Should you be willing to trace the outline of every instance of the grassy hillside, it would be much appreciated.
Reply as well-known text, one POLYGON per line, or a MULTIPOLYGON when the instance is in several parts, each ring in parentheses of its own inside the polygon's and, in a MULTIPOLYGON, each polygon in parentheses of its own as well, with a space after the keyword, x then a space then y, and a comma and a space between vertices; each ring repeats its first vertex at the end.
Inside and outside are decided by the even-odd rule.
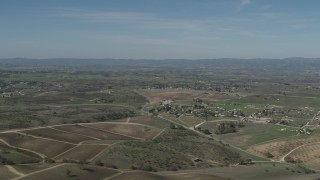
POLYGON ((140 142, 141 141, 131 142, 124 142, 114 145, 109 148, 96 159, 106 163, 111 163, 120 168, 125 168, 140 169, 149 171, 168 170, 193 169, 201 167, 220 166, 231 164, 239 162, 241 157, 238 153, 233 151, 228 147, 212 140, 199 135, 189 130, 183 129, 166 129, 156 140, 140 142))

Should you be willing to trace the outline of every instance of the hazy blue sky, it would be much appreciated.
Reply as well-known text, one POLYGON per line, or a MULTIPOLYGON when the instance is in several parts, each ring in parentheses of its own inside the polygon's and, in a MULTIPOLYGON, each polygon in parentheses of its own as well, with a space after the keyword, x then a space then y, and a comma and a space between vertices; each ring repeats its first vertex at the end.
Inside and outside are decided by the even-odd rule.
POLYGON ((190 59, 203 58, 215 58, 226 57, 249 58, 263 57, 270 58, 299 57, 320 57, 320 0, 0 0, 0 57, 29 57, 40 58, 63 57, 86 58, 90 57, 97 58, 151 58, 155 59, 170 58, 186 58, 190 59))

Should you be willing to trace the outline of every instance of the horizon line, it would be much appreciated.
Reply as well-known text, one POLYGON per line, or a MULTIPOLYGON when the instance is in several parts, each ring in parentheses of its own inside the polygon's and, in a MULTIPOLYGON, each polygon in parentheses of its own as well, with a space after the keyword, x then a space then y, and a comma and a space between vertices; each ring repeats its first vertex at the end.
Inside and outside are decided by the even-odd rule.
POLYGON ((0 58, 0 60, 57 60, 61 59, 70 60, 153 60, 157 61, 162 60, 187 60, 191 61, 202 60, 290 60, 297 59, 314 60, 319 59, 320 61, 320 57, 295 57, 277 58, 266 58, 262 57, 252 58, 237 58, 231 57, 211 58, 195 58, 197 59, 191 58, 193 59, 185 58, 96 58, 92 57, 88 58, 81 58, 65 57, 61 57, 43 58, 39 58, 21 57, 3 57, 5 58, 0 58))

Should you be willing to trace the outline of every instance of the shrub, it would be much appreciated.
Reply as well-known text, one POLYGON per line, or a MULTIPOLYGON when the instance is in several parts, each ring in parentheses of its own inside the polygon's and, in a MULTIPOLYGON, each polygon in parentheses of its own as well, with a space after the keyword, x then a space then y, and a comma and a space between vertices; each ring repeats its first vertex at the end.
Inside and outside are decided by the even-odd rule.
POLYGON ((96 160, 94 164, 97 166, 103 166, 105 164, 100 161, 101 160, 96 160))
POLYGON ((47 157, 44 159, 45 164, 46 163, 54 163, 55 161, 47 157))
POLYGON ((266 155, 266 157, 271 158, 275 157, 274 156, 272 153, 268 152, 264 155, 266 155))
POLYGON ((207 129, 206 128, 203 132, 206 134, 208 134, 208 135, 212 133, 207 129))
POLYGON ((119 168, 115 165, 110 163, 105 163, 104 166, 110 168, 117 169, 119 168))

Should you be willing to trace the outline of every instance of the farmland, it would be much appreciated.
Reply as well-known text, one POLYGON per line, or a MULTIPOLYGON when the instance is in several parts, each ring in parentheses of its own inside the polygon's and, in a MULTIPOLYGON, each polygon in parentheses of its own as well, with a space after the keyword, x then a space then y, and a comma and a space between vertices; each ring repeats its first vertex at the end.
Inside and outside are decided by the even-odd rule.
MULTIPOLYGON (((133 179, 239 179, 301 179, 314 179, 319 176, 320 167, 319 152, 320 103, 319 73, 311 66, 305 65, 302 70, 283 69, 279 71, 271 68, 276 62, 266 62, 259 64, 253 69, 245 63, 237 62, 238 66, 231 68, 228 63, 206 64, 194 64, 188 61, 180 66, 165 61, 161 64, 154 65, 141 61, 142 65, 102 65, 93 69, 80 66, 49 66, 45 69, 35 66, 28 68, 15 65, 2 67, 0 62, 0 179, 71 179, 125 179, 129 177, 133 179)), ((295 62, 280 62, 287 64, 295 68, 295 62)))
POLYGON ((90 140, 92 140, 92 138, 87 137, 79 135, 80 134, 75 134, 62 131, 56 130, 52 128, 40 128, 42 129, 37 129, 33 130, 21 131, 24 133, 37 136, 48 138, 62 141, 66 141, 72 143, 79 143, 83 141, 90 140))
POLYGON ((39 138, 34 137, 17 133, 4 133, 0 135, 1 140, 2 139, 10 145, 14 146, 19 148, 32 150, 34 152, 38 152, 43 155, 49 157, 53 157, 58 154, 68 149, 73 147, 73 145, 71 144, 56 141, 39 138))
POLYGON ((3 143, 0 143, 1 150, 0 154, 2 161, 3 164, 20 164, 31 163, 35 163, 40 162, 41 159, 42 158, 37 155, 33 153, 26 151, 21 150, 13 148, 9 146, 8 146, 2 142, 3 143))
POLYGON ((111 132, 109 133, 114 133, 128 136, 129 137, 137 138, 150 139, 160 132, 161 130, 155 128, 151 126, 147 126, 145 125, 143 126, 139 124, 132 124, 128 123, 124 124, 119 124, 111 123, 113 124, 107 123, 103 123, 105 124, 93 124, 85 126, 101 130, 111 132))
POLYGON ((93 139, 104 140, 118 140, 129 139, 133 139, 135 138, 125 136, 118 134, 113 133, 104 131, 102 130, 90 128, 86 126, 78 125, 69 125, 67 126, 61 126, 55 127, 55 129, 72 132, 73 133, 82 134, 93 139))
POLYGON ((307 139, 295 140, 286 141, 288 140, 281 141, 277 141, 259 145, 253 146, 248 150, 261 154, 267 154, 268 152, 272 154, 272 156, 276 159, 278 159, 291 151, 291 150, 303 145, 316 143, 320 140, 316 139, 311 138, 307 139))
POLYGON ((103 145, 80 145, 67 151, 55 157, 55 159, 69 160, 82 161, 87 161, 94 157, 95 156, 103 150, 107 148, 109 146, 103 145))
MULTIPOLYGON (((247 122, 248 123, 244 123, 244 127, 239 129, 237 132, 233 133, 219 135, 219 138, 231 144, 233 144, 237 146, 242 148, 246 148, 251 146, 257 144, 265 142, 292 136, 296 135, 296 128, 286 127, 280 126, 278 125, 266 124, 247 122)), ((200 126, 204 129, 210 129, 212 123, 216 124, 219 122, 212 121, 214 122, 209 122, 202 125, 200 126)))

